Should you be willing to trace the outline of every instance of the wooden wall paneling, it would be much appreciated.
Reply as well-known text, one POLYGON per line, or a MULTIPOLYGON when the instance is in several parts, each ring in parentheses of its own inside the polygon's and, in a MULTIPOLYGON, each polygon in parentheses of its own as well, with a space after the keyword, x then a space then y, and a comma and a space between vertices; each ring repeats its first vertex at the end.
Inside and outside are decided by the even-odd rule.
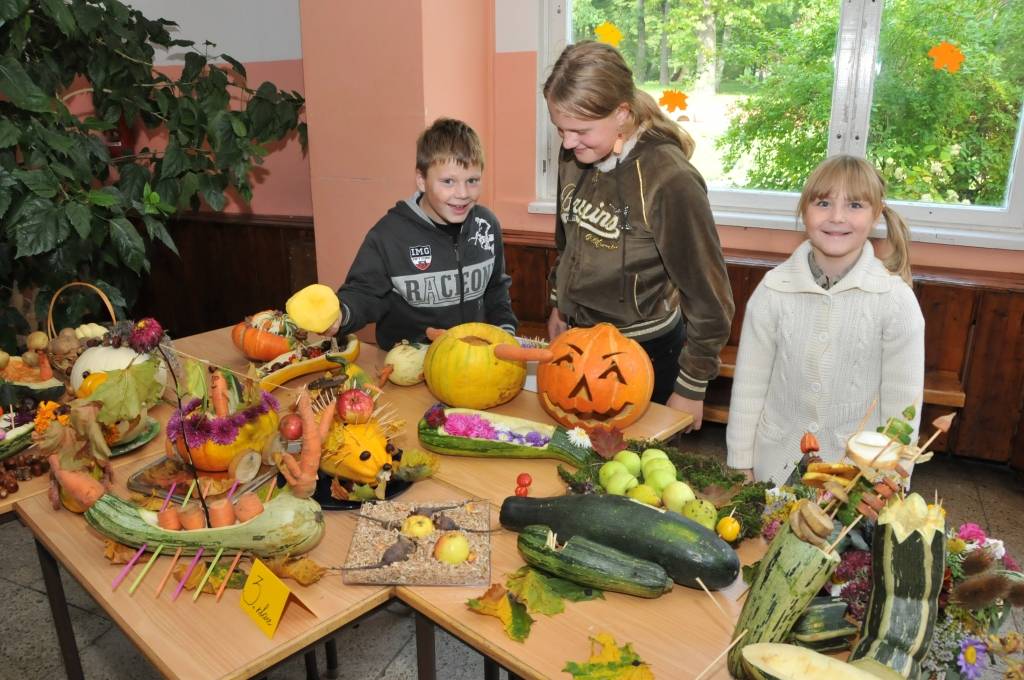
MULTIPOLYGON (((998 462, 1010 462, 1013 453, 1014 441, 1021 427, 1022 406, 1021 397, 1024 384, 1024 295, 1000 291, 987 290, 980 293, 973 346, 965 377, 966 401, 954 444, 956 454, 998 462)), ((1020 450, 1019 440, 1015 447, 1020 450)))
POLYGON ((928 282, 919 282, 915 287, 918 299, 925 322, 926 370, 938 370, 952 372, 962 379, 974 315, 978 291, 967 287, 936 284, 928 282))
POLYGON ((520 326, 519 335, 534 337, 546 337, 546 315, 548 292, 547 279, 549 270, 548 263, 548 249, 540 247, 514 247, 505 250, 505 262, 506 272, 513 279, 510 291, 513 310, 518 318, 520 326))

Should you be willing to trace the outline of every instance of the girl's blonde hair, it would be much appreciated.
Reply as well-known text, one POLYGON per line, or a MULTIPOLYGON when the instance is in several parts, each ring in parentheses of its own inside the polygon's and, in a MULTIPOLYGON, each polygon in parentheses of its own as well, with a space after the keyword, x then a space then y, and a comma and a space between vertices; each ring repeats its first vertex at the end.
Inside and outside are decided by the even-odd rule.
POLYGON ((587 120, 596 120, 608 117, 623 103, 628 104, 635 126, 654 136, 666 139, 678 145, 688 160, 692 155, 695 145, 693 138, 662 111, 651 95, 635 87, 632 73, 619 52, 609 45, 591 41, 584 41, 566 47, 555 63, 543 87, 544 97, 552 106, 572 117, 587 120))
POLYGON ((893 251, 882 260, 887 269, 903 278, 907 283, 911 284, 911 273, 909 253, 909 229, 901 217, 885 203, 886 183, 879 171, 863 158, 847 155, 836 155, 825 160, 812 172, 806 182, 798 203, 797 212, 802 217, 807 206, 818 199, 845 195, 847 199, 869 203, 875 210, 873 218, 876 222, 880 214, 884 218, 887 226, 887 239, 893 251))

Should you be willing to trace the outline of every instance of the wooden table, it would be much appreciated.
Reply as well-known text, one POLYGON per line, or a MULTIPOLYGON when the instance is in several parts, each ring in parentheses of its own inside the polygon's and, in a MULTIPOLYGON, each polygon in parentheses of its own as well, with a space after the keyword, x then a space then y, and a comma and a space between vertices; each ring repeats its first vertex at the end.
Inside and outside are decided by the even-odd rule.
MULTIPOLYGON (((673 592, 653 602, 610 593, 605 600, 571 605, 563 615, 539 620, 526 644, 510 642, 497 621, 468 611, 464 601, 481 594, 485 588, 437 588, 350 586, 331 573, 312 586, 296 590, 317 616, 291 605, 273 640, 266 638, 227 596, 219 605, 207 594, 194 604, 189 596, 170 602, 170 583, 159 600, 152 595, 170 560, 162 556, 136 594, 128 595, 128 581, 113 592, 109 584, 122 567, 109 564, 102 556, 102 538, 78 516, 50 509, 45 493, 17 499, 17 513, 35 535, 52 607, 57 594, 63 599, 56 563, 60 562, 77 579, 164 675, 181 678, 233 678, 255 674, 299 651, 397 595, 418 610, 417 627, 421 677, 433 677, 432 620, 514 672, 529 677, 560 677, 565 661, 585 659, 589 654, 588 636, 606 628, 621 642, 631 642, 661 677, 688 677, 697 673, 727 644, 732 627, 702 592, 676 587, 673 592), (231 629, 230 644, 222 633, 231 629)), ((565 492, 552 460, 490 460, 445 456, 436 478, 415 484, 401 500, 430 500, 473 497, 491 501, 495 523, 500 502, 513 492, 517 473, 528 470, 534 478, 532 495, 555 495, 565 492)), ((243 372, 247 363, 231 345, 227 328, 174 341, 177 350, 243 372)), ((387 386, 384 397, 406 422, 401 447, 417 447, 416 423, 434 400, 424 386, 387 386)), ((310 556, 324 566, 343 564, 355 521, 350 512, 327 512, 327 535, 310 556)), ((687 426, 687 417, 657 404, 625 434, 639 438, 666 438, 687 426)), ((499 531, 493 535, 492 582, 503 582, 506 574, 521 566, 513 532, 499 531)), ((82 676, 65 605, 62 615, 54 605, 54 615, 69 677, 82 676)), ((495 411, 549 423, 533 393, 525 392, 495 411)), ((161 436, 144 449, 150 455, 117 462, 118 470, 141 467, 157 455, 151 447, 163 446, 161 436)), ((358 363, 371 373, 382 362, 383 352, 365 345, 358 363)), ((302 381, 298 380, 275 393, 286 406, 292 402, 302 381)), ((732 617, 739 612, 739 606, 723 595, 715 595, 732 617)), ((128 477, 119 473, 119 486, 128 477)))

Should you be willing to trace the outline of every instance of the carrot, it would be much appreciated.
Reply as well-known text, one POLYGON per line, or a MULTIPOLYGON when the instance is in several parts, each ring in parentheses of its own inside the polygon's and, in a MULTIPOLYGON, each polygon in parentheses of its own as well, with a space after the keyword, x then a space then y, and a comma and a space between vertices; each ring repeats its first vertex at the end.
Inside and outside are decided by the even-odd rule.
POLYGON ((442 336, 443 336, 446 331, 443 329, 439 329, 431 327, 428 327, 425 332, 426 336, 432 341, 435 341, 442 336))
POLYGON ((53 378, 53 371, 45 351, 41 350, 37 350, 37 354, 39 358, 39 364, 38 368, 39 372, 39 380, 44 381, 53 378))
POLYGON ((553 354, 550 350, 542 348, 525 348, 517 345, 505 344, 499 344, 494 346, 494 356, 499 359, 510 361, 519 361, 523 362, 536 361, 543 363, 553 360, 553 354))
POLYGON ((386 364, 378 373, 378 386, 383 387, 385 386, 389 377, 394 371, 394 366, 390 364, 386 364))
POLYGON ((240 497, 236 503, 235 512, 237 519, 241 522, 245 522, 262 513, 264 509, 264 507, 258 496, 253 492, 247 492, 240 497))
POLYGON ((211 403, 216 417, 224 417, 229 415, 228 387, 227 382, 223 374, 220 370, 214 370, 211 375, 210 384, 211 403))
POLYGON ((193 501, 187 505, 179 512, 179 516, 182 527, 187 530, 200 529, 204 528, 206 524, 206 519, 200 505, 193 501))
POLYGON ((334 418, 335 413, 337 412, 336 407, 337 399, 335 398, 330 401, 325 409, 321 413, 321 418, 319 424, 319 432, 321 448, 323 442, 327 440, 330 432, 330 428, 334 418))
POLYGON ((309 393, 304 391, 297 402, 298 411, 303 423, 302 443, 299 461, 290 454, 282 454, 278 464, 283 464, 281 471, 296 497, 309 497, 315 489, 324 436, 320 429, 327 430, 334 412, 333 402, 326 410, 322 423, 317 423, 310 401, 309 393))
POLYGON ((89 475, 78 471, 72 471, 61 469, 58 454, 50 454, 49 460, 53 474, 60 486, 64 490, 73 498, 86 508, 91 507, 106 491, 102 483, 89 475))
POLYGON ((182 528, 177 506, 171 503, 168 507, 158 513, 158 524, 161 528, 172 531, 176 531, 182 528))
POLYGON ((212 528, 234 525, 236 518, 234 507, 228 499, 221 499, 209 505, 210 521, 212 528))

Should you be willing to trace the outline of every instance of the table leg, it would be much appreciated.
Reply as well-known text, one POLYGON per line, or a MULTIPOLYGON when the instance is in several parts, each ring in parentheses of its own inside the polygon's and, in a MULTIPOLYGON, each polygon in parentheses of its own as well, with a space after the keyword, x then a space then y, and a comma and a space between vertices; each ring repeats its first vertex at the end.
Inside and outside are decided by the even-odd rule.
POLYGON ((305 666, 306 670, 306 680, 319 680, 319 674, 317 666, 317 661, 315 647, 304 653, 305 666))
POLYGON ((492 659, 485 657, 484 660, 484 680, 499 680, 500 674, 500 666, 492 659))
POLYGON ((336 640, 333 636, 328 638, 325 644, 325 648, 327 664, 325 677, 332 680, 337 679, 339 675, 338 653, 336 640))
POLYGON ((41 542, 35 540, 39 560, 53 619, 66 673, 69 680, 84 680, 84 675, 64 592, 57 561, 41 542))
POLYGON ((418 680, 436 680, 435 637, 435 626, 430 619, 417 612, 415 616, 416 644, 418 680))

